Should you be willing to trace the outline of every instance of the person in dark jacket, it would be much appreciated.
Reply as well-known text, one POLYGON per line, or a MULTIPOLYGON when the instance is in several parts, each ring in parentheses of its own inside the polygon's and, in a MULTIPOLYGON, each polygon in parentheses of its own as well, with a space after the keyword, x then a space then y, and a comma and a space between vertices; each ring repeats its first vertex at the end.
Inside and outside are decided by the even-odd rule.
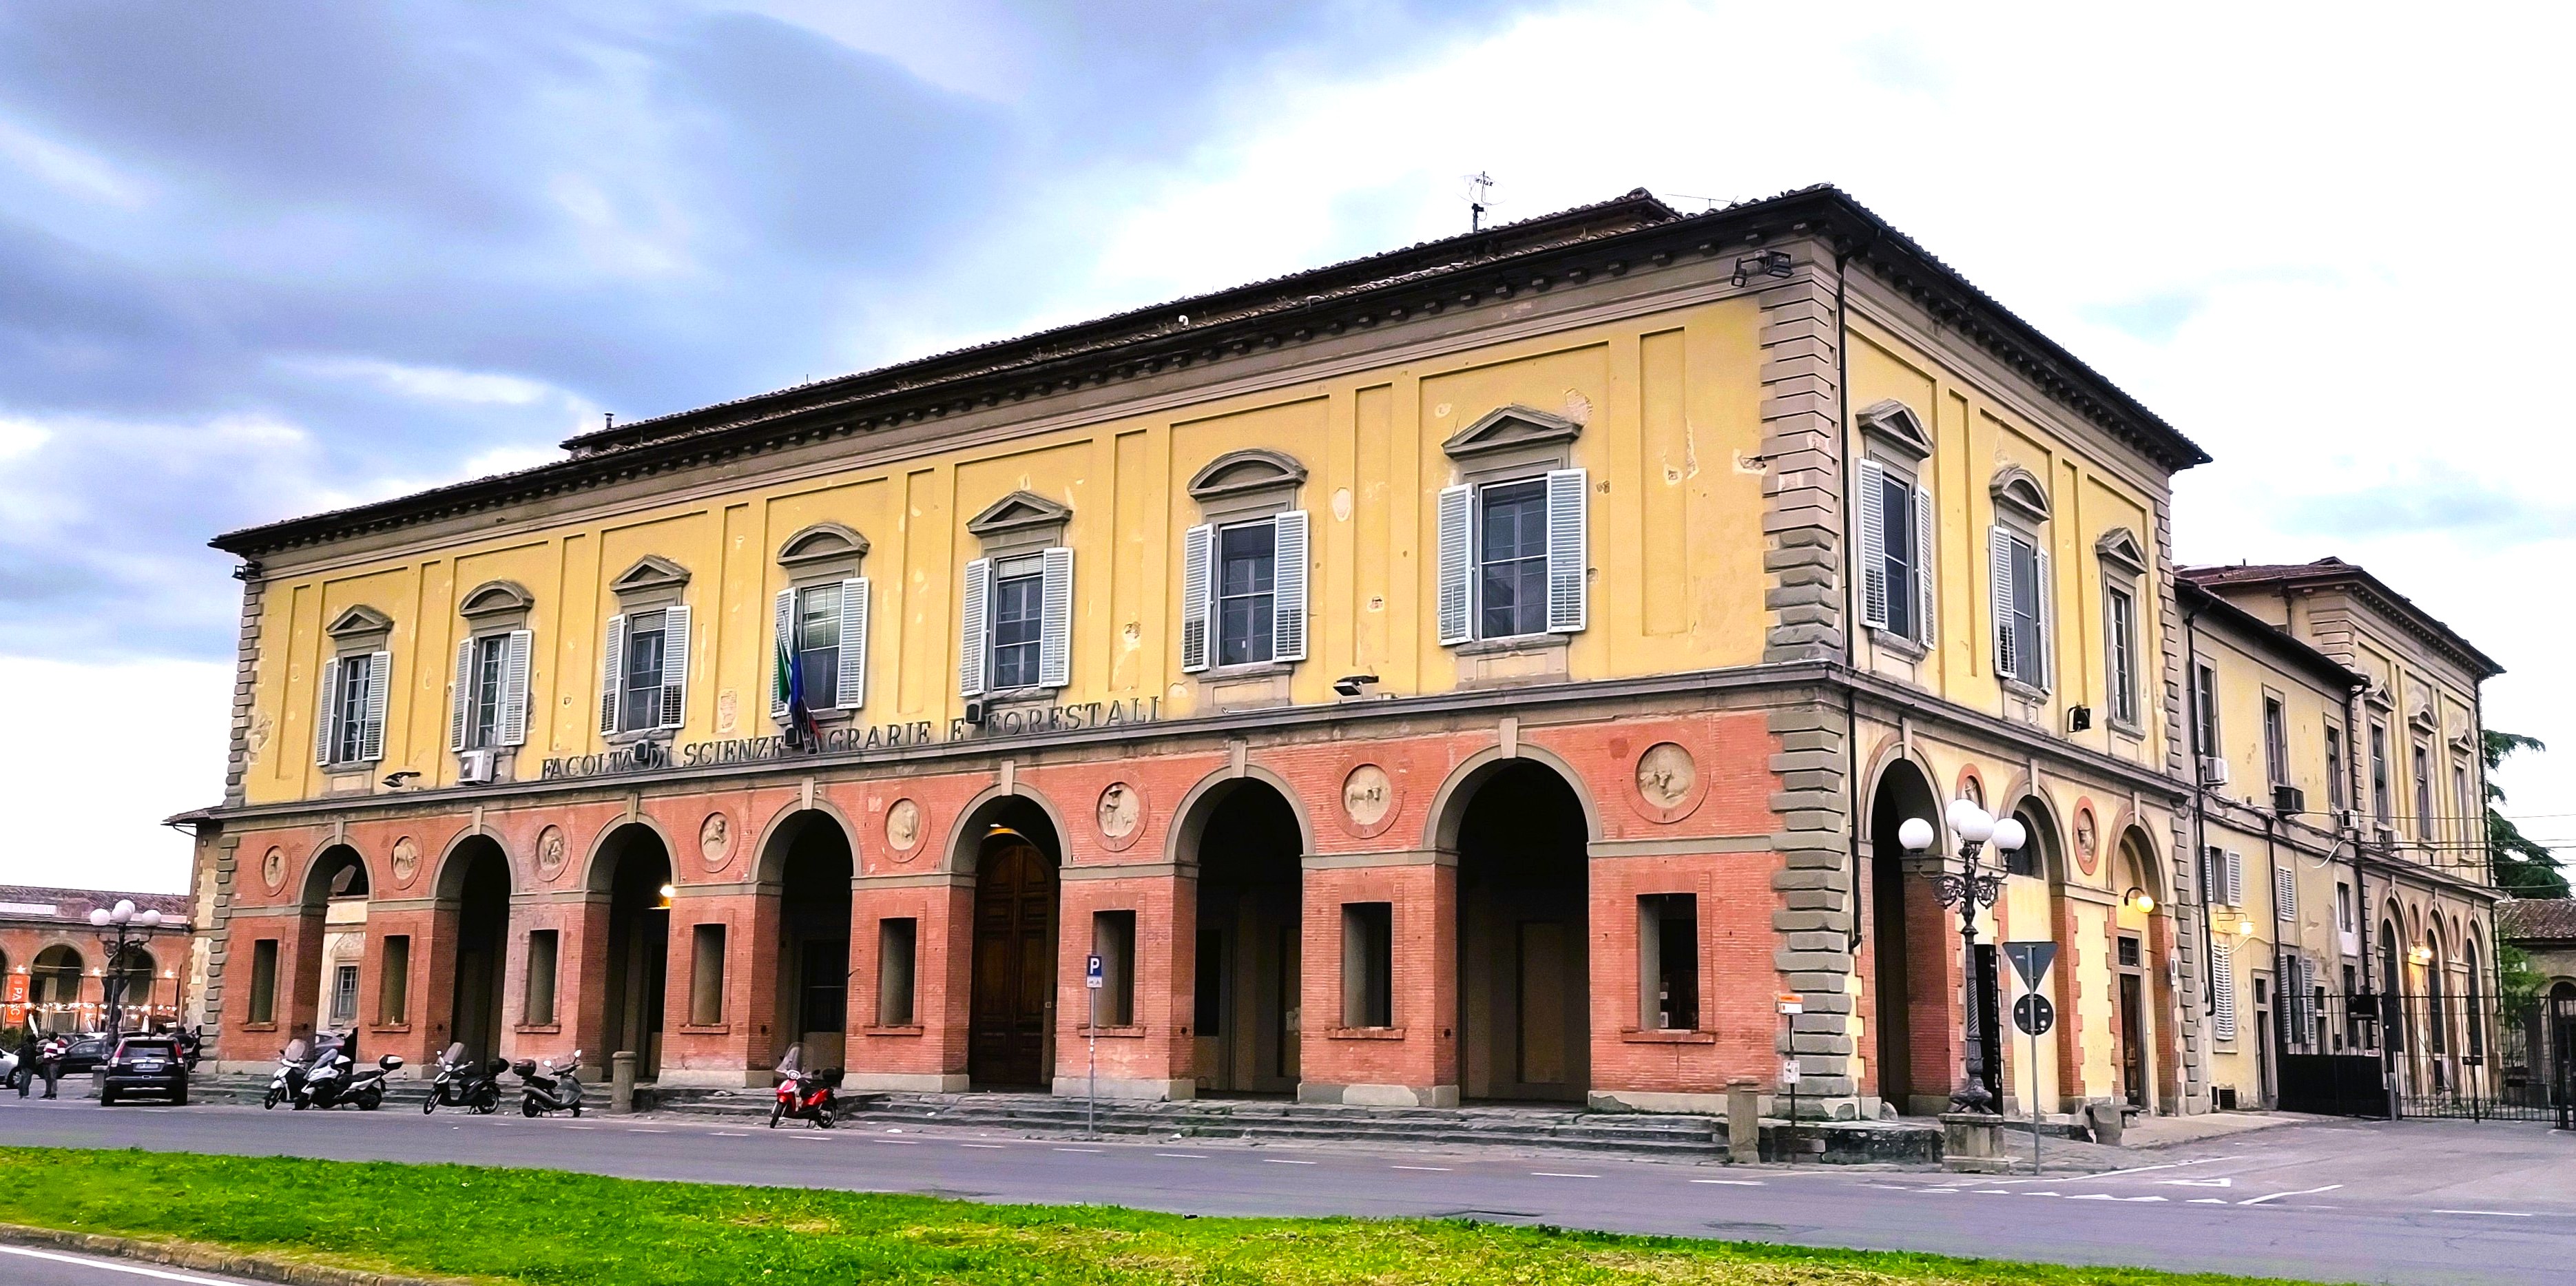
POLYGON ((19 1097, 24 1098, 28 1096, 31 1086, 37 1075, 37 1067, 41 1054, 41 1044, 37 1033, 31 1025, 22 1035, 17 1047, 18 1063, 14 1076, 19 1097))

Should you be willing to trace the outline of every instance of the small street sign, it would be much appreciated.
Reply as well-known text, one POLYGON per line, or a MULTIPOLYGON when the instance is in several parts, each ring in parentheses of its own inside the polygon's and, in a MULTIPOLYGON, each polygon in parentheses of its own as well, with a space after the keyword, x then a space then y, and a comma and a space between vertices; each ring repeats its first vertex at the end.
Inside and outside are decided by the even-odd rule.
POLYGON ((1102 958, 1097 953, 1087 957, 1085 981, 1086 988, 1101 989, 1104 981, 1104 971, 1102 958))
POLYGON ((2006 942, 2002 948, 2028 989, 2037 990, 2054 961, 2059 949, 2053 941, 2036 941, 2032 942, 2006 942))
POLYGON ((1778 998, 1779 1013, 1787 1015, 1803 1014, 1803 998, 1797 993, 1781 993, 1778 998))
POLYGON ((2049 1031, 2054 1021, 2053 1004, 2043 995, 2029 992, 2016 1000, 2013 1010, 2013 1019, 2016 1027, 2025 1034, 2035 1037, 2049 1031))
POLYGON ((1794 1058, 1783 1058, 1779 1080, 1782 1085, 1793 1086, 1799 1082, 1801 1073, 1800 1063, 1794 1058))

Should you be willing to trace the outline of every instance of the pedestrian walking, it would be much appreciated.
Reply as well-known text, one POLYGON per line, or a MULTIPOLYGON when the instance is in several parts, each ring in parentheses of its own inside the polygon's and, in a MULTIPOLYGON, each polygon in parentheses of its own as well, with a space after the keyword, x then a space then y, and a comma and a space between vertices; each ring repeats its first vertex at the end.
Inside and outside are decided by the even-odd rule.
POLYGON ((24 1098, 28 1096, 32 1084, 38 1073, 38 1063, 41 1057, 41 1042, 35 1029, 31 1025, 20 1039, 17 1050, 18 1064, 13 1077, 19 1097, 24 1098))
POLYGON ((58 1034, 49 1038, 43 1043, 38 1066, 45 1083, 45 1090, 41 1098, 49 1100, 56 1099, 64 1056, 67 1051, 67 1041, 58 1034))

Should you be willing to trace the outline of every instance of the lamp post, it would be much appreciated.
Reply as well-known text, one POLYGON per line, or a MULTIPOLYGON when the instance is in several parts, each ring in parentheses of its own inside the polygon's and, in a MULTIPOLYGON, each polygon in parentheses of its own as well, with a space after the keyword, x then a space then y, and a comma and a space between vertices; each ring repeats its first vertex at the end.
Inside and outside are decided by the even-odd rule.
POLYGON ((127 972, 124 967, 126 953, 144 943, 149 930, 159 927, 162 918, 158 910, 140 909, 129 899, 119 899, 112 908, 95 908, 89 914, 90 923, 101 929, 114 929, 114 938, 102 937, 102 944, 107 947, 107 965, 101 982, 105 1011, 105 1030, 111 1049, 119 1032, 123 990, 127 972), (146 932, 146 936, 138 936, 129 931, 137 926, 146 932))
MULTIPOLYGON (((1971 800, 1957 799, 1947 807, 1947 820, 1960 841, 1961 870, 1938 869, 1927 872, 1940 906, 1959 908, 1966 1015, 1964 1019, 1963 1083, 1950 1100, 1953 1111, 1995 1115, 2000 1108, 1987 1086, 1982 1026, 1986 1019, 1975 950, 1977 912, 1996 903, 2004 886, 2005 874, 1980 867, 1977 858, 1990 841, 1998 853, 2016 852, 2028 839, 2020 822, 2012 817, 1997 819, 1971 800)), ((1909 818, 1899 825, 1898 840, 1908 853, 1918 858, 1930 850, 1938 835, 1929 819, 1909 818)))

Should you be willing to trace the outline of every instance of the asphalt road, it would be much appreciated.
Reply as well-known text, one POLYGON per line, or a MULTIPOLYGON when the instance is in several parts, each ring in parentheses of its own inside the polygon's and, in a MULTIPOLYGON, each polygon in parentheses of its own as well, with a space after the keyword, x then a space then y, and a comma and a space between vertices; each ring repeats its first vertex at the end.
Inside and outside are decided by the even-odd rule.
POLYGON ((1194 1140, 1093 1142, 941 1130, 893 1132, 858 1120, 834 1132, 677 1118, 472 1118, 443 1113, 273 1112, 224 1106, 99 1108, 81 1101, 20 1105, 0 1105, 0 1143, 553 1167, 632 1177, 924 1193, 995 1202, 1105 1203, 1198 1214, 1449 1216, 1648 1233, 2351 1281, 2419 1283, 2576 1283, 2576 1138, 2527 1125, 2450 1123, 2296 1125, 2159 1152, 2141 1167, 2091 1176, 1994 1179, 1915 1171, 1713 1166, 1620 1160, 1595 1154, 1369 1150, 1194 1140))
POLYGON ((170 1282, 188 1286, 254 1286, 242 1279, 211 1275, 183 1270, 74 1255, 44 1249, 0 1246, 0 1285, 57 1286, 167 1286, 170 1282))

